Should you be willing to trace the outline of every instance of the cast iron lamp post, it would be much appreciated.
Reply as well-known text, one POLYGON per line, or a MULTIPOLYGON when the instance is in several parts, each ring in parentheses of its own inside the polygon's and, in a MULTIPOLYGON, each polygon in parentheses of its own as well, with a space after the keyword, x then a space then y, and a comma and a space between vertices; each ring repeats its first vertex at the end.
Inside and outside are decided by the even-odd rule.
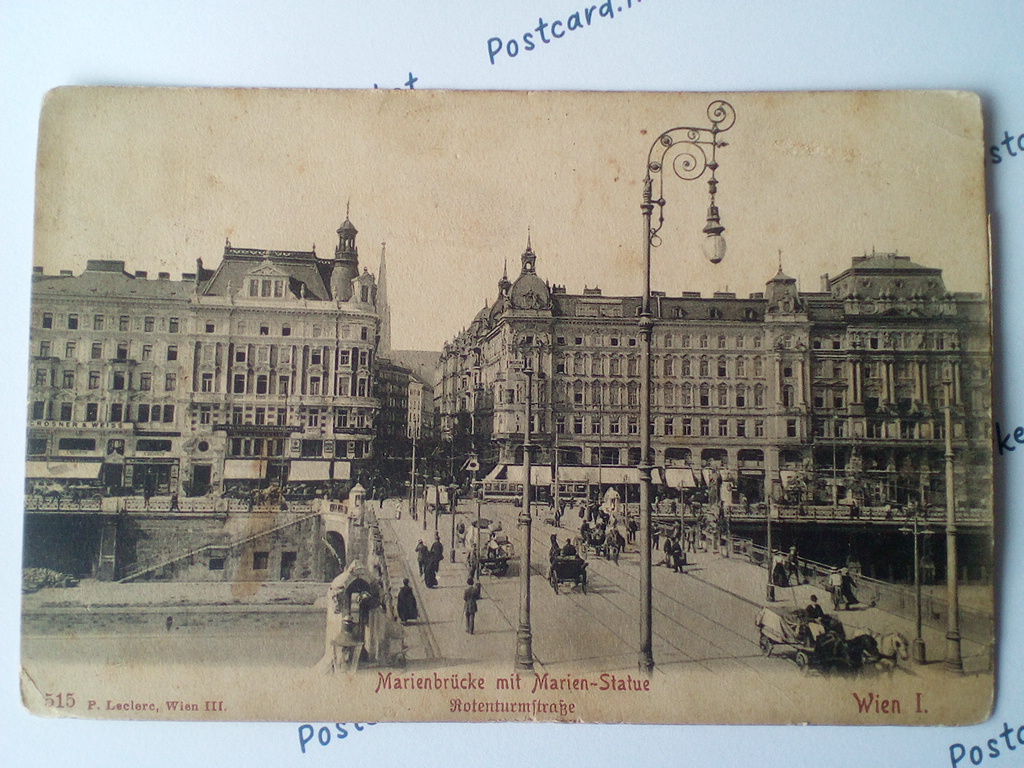
POLYGON ((916 634, 912 644, 912 656, 915 663, 923 665, 926 661, 926 646, 923 638, 922 589, 920 567, 920 537, 929 535, 933 532, 927 527, 927 520, 923 530, 919 523, 919 510, 915 507, 911 521, 911 527, 904 526, 897 530, 902 533, 909 533, 913 535, 914 582, 915 588, 916 614, 916 634))
POLYGON ((955 485, 952 412, 954 389, 952 380, 948 378, 944 381, 946 404, 944 418, 945 436, 945 450, 946 520, 945 526, 947 557, 947 640, 946 665, 952 672, 963 672, 959 611, 958 568, 956 535, 957 531, 955 516, 955 485))
POLYGON ((522 371, 525 377, 523 464, 523 483, 522 502, 517 522, 520 532, 520 545, 522 553, 520 560, 520 610, 516 641, 515 668, 519 670, 533 671, 534 659, 532 650, 531 601, 531 587, 530 583, 532 522, 531 505, 532 392, 533 365, 530 350, 523 348, 522 371))
POLYGON ((717 190, 717 149, 727 145, 719 139, 719 134, 730 129, 735 121, 735 110, 728 102, 717 100, 708 105, 707 112, 711 127, 676 127, 663 132, 653 143, 648 153, 642 198, 644 277, 639 318, 639 330, 641 341, 641 434, 639 470, 640 482, 641 620, 639 668, 642 674, 650 674, 654 667, 652 648, 652 584, 651 527, 652 461, 650 446, 651 440, 651 390, 652 386, 651 345, 654 320, 651 311, 651 248, 662 243, 658 234, 664 222, 663 212, 665 201, 662 196, 666 158, 672 170, 681 179, 689 181, 700 179, 710 169, 708 184, 710 200, 704 233, 706 237, 702 249, 711 263, 719 263, 725 256, 724 230, 715 201, 717 190), (657 227, 652 226, 652 215, 655 205, 660 210, 657 227), (655 200, 653 189, 655 178, 658 186, 658 195, 655 200))

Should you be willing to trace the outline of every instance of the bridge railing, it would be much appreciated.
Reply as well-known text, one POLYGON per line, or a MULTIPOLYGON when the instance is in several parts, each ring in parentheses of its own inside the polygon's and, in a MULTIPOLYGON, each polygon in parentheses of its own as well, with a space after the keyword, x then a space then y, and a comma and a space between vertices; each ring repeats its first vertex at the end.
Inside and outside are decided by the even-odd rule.
MULTIPOLYGON (((888 582, 855 573, 856 595, 862 603, 874 602, 876 607, 910 621, 916 621, 916 593, 913 586, 888 582)), ((984 646, 992 644, 994 636, 994 612, 961 606, 959 610, 961 636, 984 646)), ((947 627, 948 607, 947 599, 922 591, 922 624, 940 630, 947 627)), ((767 552, 765 547, 745 538, 733 538, 732 543, 733 556, 745 557, 752 563, 766 569, 767 552)), ((835 566, 801 558, 799 562, 800 579, 826 588, 829 574, 835 566)))

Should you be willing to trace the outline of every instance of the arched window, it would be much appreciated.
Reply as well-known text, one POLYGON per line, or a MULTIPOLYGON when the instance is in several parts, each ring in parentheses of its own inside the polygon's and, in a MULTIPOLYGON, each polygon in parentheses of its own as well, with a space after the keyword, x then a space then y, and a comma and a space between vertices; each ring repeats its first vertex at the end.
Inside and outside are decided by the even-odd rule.
POLYGON ((756 357, 754 360, 754 376, 759 378, 763 377, 764 373, 763 368, 763 359, 760 357, 756 357))
POLYGON ((708 348, 709 344, 709 336, 706 334, 701 334, 699 340, 700 348, 704 349, 708 348))
POLYGON ((758 408, 764 407, 764 387, 760 384, 756 384, 754 390, 754 406, 758 408))
POLYGON ((702 377, 709 377, 709 359, 706 357, 700 357, 699 375, 702 377))
POLYGON ((746 407, 746 387, 742 384, 738 384, 736 388, 736 406, 740 408, 746 407))
POLYGON ((680 404, 687 407, 692 406, 692 386, 688 383, 684 383, 682 387, 681 402, 680 404))
POLYGON ((706 384, 701 384, 699 392, 700 400, 700 407, 710 407, 710 387, 706 384))
POLYGON ((664 360, 663 366, 664 370, 664 376, 669 377, 674 376, 674 358, 668 355, 664 360))
POLYGON ((727 385, 723 383, 719 385, 718 390, 718 403, 719 407, 728 407, 728 389, 727 385))
POLYGON ((616 381, 611 383, 609 390, 609 404, 613 406, 617 406, 621 404, 622 396, 622 384, 616 381))
POLYGON ((795 403, 794 392, 794 388, 790 385, 784 386, 782 391, 783 399, 783 406, 788 408, 793 407, 795 403))
POLYGON ((735 364, 737 377, 746 377, 745 364, 745 358, 741 357, 738 357, 735 364))
POLYGON ((663 404, 667 407, 673 407, 675 404, 675 385, 671 383, 665 383, 663 390, 663 404))
POLYGON ((717 376, 720 378, 724 378, 728 375, 727 368, 727 362, 725 356, 718 357, 717 366, 717 376))
POLYGON ((688 377, 692 375, 691 370, 691 361, 690 357, 686 356, 682 358, 681 365, 681 376, 688 377))
POLYGON ((592 358, 591 365, 591 376, 603 376, 603 359, 597 355, 592 358))
MULTIPOLYGON (((726 335, 721 333, 718 337, 718 348, 726 348, 727 344, 726 335)), ((720 312, 719 315, 720 317, 720 312)))

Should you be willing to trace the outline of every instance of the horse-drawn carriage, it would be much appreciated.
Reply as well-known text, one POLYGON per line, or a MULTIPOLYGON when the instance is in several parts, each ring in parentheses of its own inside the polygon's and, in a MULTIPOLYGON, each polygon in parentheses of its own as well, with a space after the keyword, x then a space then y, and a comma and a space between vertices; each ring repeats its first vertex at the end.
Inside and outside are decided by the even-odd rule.
POLYGON ((488 574, 500 577, 508 573, 510 560, 513 555, 513 546, 507 535, 499 531, 494 533, 486 544, 480 556, 478 573, 482 575, 488 574))
POLYGON ((584 552, 592 551, 595 555, 617 563, 621 552, 625 547, 625 540, 615 527, 606 529, 600 527, 585 531, 580 540, 581 547, 584 552))
POLYGON ((906 660, 908 656, 908 642, 901 633, 878 635, 868 630, 847 631, 838 619, 825 614, 819 619, 810 619, 804 609, 776 609, 765 607, 758 612, 755 623, 759 631, 759 645, 765 655, 770 656, 780 648, 782 654, 789 655, 802 671, 817 670, 825 674, 836 673, 860 673, 865 667, 877 665, 893 670, 900 659, 906 660))
POLYGON ((583 558, 576 556, 563 557, 559 556, 551 559, 548 579, 552 586, 555 593, 558 593, 560 584, 571 584, 579 588, 582 593, 586 594, 587 576, 587 563, 583 558))

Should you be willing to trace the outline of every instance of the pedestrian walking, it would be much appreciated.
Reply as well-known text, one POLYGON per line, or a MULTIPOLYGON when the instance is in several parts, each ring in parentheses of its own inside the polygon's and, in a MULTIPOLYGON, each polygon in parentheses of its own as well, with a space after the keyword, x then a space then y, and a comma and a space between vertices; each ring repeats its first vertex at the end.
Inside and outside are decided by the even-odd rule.
POLYGON ((414 593, 408 578, 405 578, 397 596, 397 611, 399 619, 403 625, 418 618, 418 607, 414 593))
POLYGON ((438 564, 443 560, 444 548, 438 533, 435 533, 434 540, 430 548, 431 554, 437 562, 438 564))
POLYGON ((415 550, 416 553, 420 576, 424 577, 426 573, 426 566, 429 555, 428 549, 422 540, 419 540, 415 550))
POLYGON ((478 608, 478 602, 481 597, 481 588, 479 583, 475 583, 472 577, 467 580, 467 587, 464 593, 464 604, 466 627, 466 632, 472 635, 475 633, 475 618, 478 608))

